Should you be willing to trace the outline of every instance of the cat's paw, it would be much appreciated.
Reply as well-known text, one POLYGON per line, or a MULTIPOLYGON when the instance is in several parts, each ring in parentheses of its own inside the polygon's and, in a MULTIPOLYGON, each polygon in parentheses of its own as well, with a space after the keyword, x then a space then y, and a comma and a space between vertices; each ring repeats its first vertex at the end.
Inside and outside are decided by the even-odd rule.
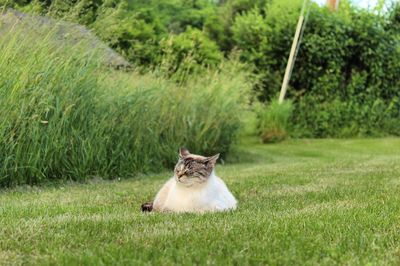
POLYGON ((143 203, 141 206, 141 211, 144 212, 151 212, 153 209, 153 203, 151 202, 146 202, 148 203, 143 203))

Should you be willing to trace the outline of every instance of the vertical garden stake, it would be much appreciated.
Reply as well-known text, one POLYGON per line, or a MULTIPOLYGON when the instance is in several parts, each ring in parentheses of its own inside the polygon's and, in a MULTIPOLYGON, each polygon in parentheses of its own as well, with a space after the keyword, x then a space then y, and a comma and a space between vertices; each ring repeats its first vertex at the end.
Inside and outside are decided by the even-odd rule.
POLYGON ((304 14, 305 4, 307 0, 304 0, 300 15, 298 21, 294 38, 292 44, 284 76, 281 87, 279 98, 279 103, 282 103, 285 97, 286 92, 290 77, 293 66, 295 53, 297 48, 300 34, 303 24, 304 18, 304 14))

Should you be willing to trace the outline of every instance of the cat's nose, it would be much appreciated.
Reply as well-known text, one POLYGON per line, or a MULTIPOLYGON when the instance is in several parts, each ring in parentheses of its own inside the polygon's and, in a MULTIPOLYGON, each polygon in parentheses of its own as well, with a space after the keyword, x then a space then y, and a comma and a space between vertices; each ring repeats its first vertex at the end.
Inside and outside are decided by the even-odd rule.
POLYGON ((185 173, 184 171, 181 171, 177 173, 177 175, 178 179, 179 179, 186 174, 185 173))

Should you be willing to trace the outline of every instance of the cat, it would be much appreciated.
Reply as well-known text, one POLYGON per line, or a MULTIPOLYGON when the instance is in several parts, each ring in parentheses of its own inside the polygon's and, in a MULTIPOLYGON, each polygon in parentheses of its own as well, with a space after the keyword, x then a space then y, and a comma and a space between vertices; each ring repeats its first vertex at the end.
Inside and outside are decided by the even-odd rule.
POLYGON ((219 157, 219 154, 209 157, 192 154, 185 148, 181 148, 179 152, 179 159, 174 170, 174 176, 168 180, 158 192, 153 202, 142 205, 142 211, 169 212, 193 212, 197 213, 230 210, 234 210, 237 206, 237 202, 235 198, 221 179, 216 175, 214 170, 216 162, 219 157))

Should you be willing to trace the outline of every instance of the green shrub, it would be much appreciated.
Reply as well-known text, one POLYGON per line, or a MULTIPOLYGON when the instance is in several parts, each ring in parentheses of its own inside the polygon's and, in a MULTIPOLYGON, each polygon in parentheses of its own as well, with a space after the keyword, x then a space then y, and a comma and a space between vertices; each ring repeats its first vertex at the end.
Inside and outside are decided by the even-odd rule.
POLYGON ((163 58, 162 63, 164 73, 173 74, 177 72, 183 72, 186 74, 192 74, 201 71, 204 67, 208 68, 218 66, 223 59, 223 55, 219 50, 218 46, 199 30, 190 28, 188 30, 178 35, 172 35, 168 38, 161 41, 160 44, 162 51, 163 58))
POLYGON ((260 136, 263 143, 279 142, 285 139, 289 134, 289 125, 293 107, 291 101, 284 101, 283 103, 279 103, 277 100, 273 100, 269 105, 261 104, 256 107, 256 111, 258 118, 258 132, 260 136))
MULTIPOLYGON (((338 12, 332 12, 313 4, 307 22, 291 78, 287 97, 293 100, 295 111, 291 119, 295 126, 293 132, 294 136, 314 137, 380 136, 390 134, 400 135, 399 127, 400 123, 399 115, 400 81, 399 77, 400 69, 400 33, 395 30, 397 13, 395 8, 385 16, 343 5, 338 12)), ((261 100, 269 100, 279 91, 289 52, 301 3, 289 1, 272 1, 263 8, 256 8, 237 17, 233 26, 233 40, 243 50, 242 59, 255 65, 256 72, 262 79, 261 86, 257 87, 261 100)))
POLYGON ((112 48, 121 54, 130 61, 140 66, 146 66, 158 64, 160 60, 161 51, 158 47, 158 42, 162 37, 165 30, 159 21, 154 21, 148 18, 138 10, 133 13, 123 0, 121 3, 113 5, 105 3, 99 9, 97 17, 93 23, 88 25, 96 32, 98 36, 112 48))
POLYGON ((50 31, 38 37, 31 36, 25 31, 13 30, 0 38, 0 112, 2 116, 0 123, 0 186, 29 183, 33 184, 49 180, 61 179, 84 180, 92 176, 107 178, 131 176, 138 172, 155 172, 176 162, 176 152, 179 146, 185 145, 194 152, 208 154, 219 152, 226 153, 234 140, 241 123, 241 114, 247 105, 247 95, 252 85, 238 63, 230 62, 220 66, 219 70, 210 70, 203 76, 194 76, 185 83, 179 85, 173 80, 168 80, 159 73, 145 74, 118 72, 102 68, 99 63, 99 55, 84 43, 69 47, 54 39, 50 31))
POLYGON ((280 88, 290 49, 302 1, 296 0, 294 1, 286 0, 269 1, 266 5, 252 9, 236 17, 232 27, 233 39, 234 44, 242 51, 241 58, 244 62, 252 63, 255 67, 255 72, 261 77, 261 83, 255 88, 258 94, 259 99, 263 101, 268 101, 275 97, 280 88))

